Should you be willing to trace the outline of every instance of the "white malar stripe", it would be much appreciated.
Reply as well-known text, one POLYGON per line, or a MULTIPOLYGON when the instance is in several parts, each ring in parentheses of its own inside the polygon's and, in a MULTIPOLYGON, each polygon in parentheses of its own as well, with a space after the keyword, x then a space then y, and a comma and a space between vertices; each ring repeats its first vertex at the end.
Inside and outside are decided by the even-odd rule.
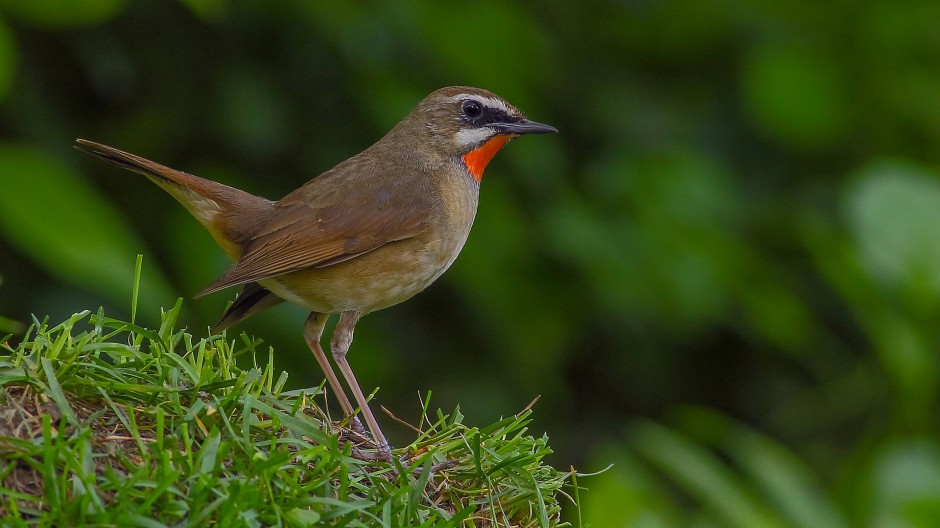
POLYGON ((469 128, 460 129, 455 135, 455 141, 458 147, 462 148, 480 144, 490 138, 494 133, 493 129, 486 127, 479 128, 469 128))

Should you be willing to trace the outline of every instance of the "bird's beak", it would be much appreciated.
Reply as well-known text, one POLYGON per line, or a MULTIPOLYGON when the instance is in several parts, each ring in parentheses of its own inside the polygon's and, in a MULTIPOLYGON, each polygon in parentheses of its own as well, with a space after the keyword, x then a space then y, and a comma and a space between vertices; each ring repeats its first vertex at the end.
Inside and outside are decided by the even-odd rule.
POLYGON ((557 129, 549 125, 527 120, 523 120, 515 123, 507 123, 499 124, 497 128, 501 134, 525 135, 528 134, 537 134, 558 133, 557 129))

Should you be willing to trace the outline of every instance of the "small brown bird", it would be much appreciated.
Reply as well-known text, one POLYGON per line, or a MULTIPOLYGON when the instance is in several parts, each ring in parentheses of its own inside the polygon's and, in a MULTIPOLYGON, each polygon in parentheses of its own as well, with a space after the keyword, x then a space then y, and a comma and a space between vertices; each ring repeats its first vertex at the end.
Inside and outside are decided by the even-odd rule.
POLYGON ((114 148, 79 138, 75 147, 112 163, 143 174, 176 198, 211 234, 235 265, 195 297, 238 285, 245 287, 215 328, 219 331, 285 300, 311 311, 304 327, 304 336, 347 417, 356 414, 319 343, 328 315, 341 314, 330 341, 333 359, 349 386, 383 458, 390 458, 391 450, 346 359, 357 321, 365 314, 400 303, 426 288, 454 262, 469 234, 478 204, 479 188, 485 166, 508 140, 519 135, 558 132, 551 126, 527 120, 519 110, 487 90, 468 87, 446 87, 432 93, 378 142, 275 202, 170 168, 114 148))

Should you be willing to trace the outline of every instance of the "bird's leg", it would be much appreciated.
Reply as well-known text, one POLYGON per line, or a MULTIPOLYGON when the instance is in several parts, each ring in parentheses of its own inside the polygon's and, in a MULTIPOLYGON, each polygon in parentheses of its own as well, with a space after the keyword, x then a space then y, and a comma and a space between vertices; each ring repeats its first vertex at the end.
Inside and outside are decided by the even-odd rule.
POLYGON ((345 417, 350 417, 353 430, 357 432, 364 432, 361 424, 355 414, 354 409, 332 368, 321 346, 320 340, 329 314, 312 312, 308 317, 304 326, 304 338, 324 373, 331 388, 339 402, 345 417))
POLYGON ((354 329, 359 317, 359 313, 354 311, 347 311, 342 313, 340 319, 335 328, 331 340, 331 350, 334 360, 342 373, 365 417, 366 423, 381 454, 391 460, 391 449, 372 412, 350 366, 345 359, 353 338, 354 329))

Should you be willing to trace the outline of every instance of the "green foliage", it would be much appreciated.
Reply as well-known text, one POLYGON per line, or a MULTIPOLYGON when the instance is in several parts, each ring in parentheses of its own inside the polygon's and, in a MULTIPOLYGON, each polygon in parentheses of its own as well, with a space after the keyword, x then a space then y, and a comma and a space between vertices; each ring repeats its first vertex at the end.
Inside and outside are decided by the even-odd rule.
POLYGON ((771 135, 804 148, 821 149, 845 138, 851 129, 854 110, 847 95, 849 87, 845 79, 839 78, 843 71, 831 67, 831 59, 821 56, 817 50, 804 44, 797 46, 766 45, 752 51, 747 60, 742 79, 749 108, 757 124, 771 135))
POLYGON ((221 335, 197 341, 175 326, 181 304, 164 314, 158 331, 84 311, 55 326, 36 322, 16 349, 3 345, 0 361, 0 513, 6 526, 89 525, 146 526, 321 526, 474 526, 482 522, 494 526, 559 526, 560 505, 557 498, 570 475, 543 464, 550 451, 546 438, 527 435, 531 409, 481 428, 464 425, 461 412, 429 414, 429 397, 425 399, 418 435, 393 463, 366 462, 351 455, 353 433, 334 424, 314 400, 321 391, 289 396, 282 391, 288 375, 275 376, 272 362, 243 371, 234 364, 240 354, 256 359, 262 344, 244 335, 240 344, 221 335))
POLYGON ((932 439, 913 437, 889 442, 868 449, 858 461, 858 468, 846 477, 845 498, 829 492, 815 470, 785 447, 747 426, 715 412, 698 409, 684 409, 673 418, 674 427, 647 421, 635 422, 628 435, 631 454, 607 452, 617 463, 613 470, 597 477, 591 493, 585 495, 585 516, 608 519, 612 526, 704 526, 840 528, 851 526, 895 526, 926 527, 935 526, 940 502, 940 452, 932 439), (671 500, 671 490, 647 468, 658 471, 701 508, 697 513, 681 516, 662 505, 671 500))
POLYGON ((1 0, 0 9, 40 27, 49 28, 70 28, 88 26, 103 22, 117 14, 124 5, 124 0, 34 0, 27 2, 20 2, 16 0, 1 0))
POLYGON ((13 37, 10 30, 5 23, 0 20, 0 101, 6 95, 14 78, 16 55, 13 37))
MULTIPOLYGON (((130 258, 142 245, 133 232, 125 226, 115 208, 86 185, 78 174, 33 147, 3 144, 0 148, 0 174, 4 174, 4 192, 14 198, 0 210, 0 230, 9 241, 54 275, 76 284, 95 284, 97 290, 114 301, 126 298, 125 289, 134 279, 134 265, 130 258)), ((171 290, 162 276, 149 269, 144 278, 154 298, 172 298, 171 290)))

